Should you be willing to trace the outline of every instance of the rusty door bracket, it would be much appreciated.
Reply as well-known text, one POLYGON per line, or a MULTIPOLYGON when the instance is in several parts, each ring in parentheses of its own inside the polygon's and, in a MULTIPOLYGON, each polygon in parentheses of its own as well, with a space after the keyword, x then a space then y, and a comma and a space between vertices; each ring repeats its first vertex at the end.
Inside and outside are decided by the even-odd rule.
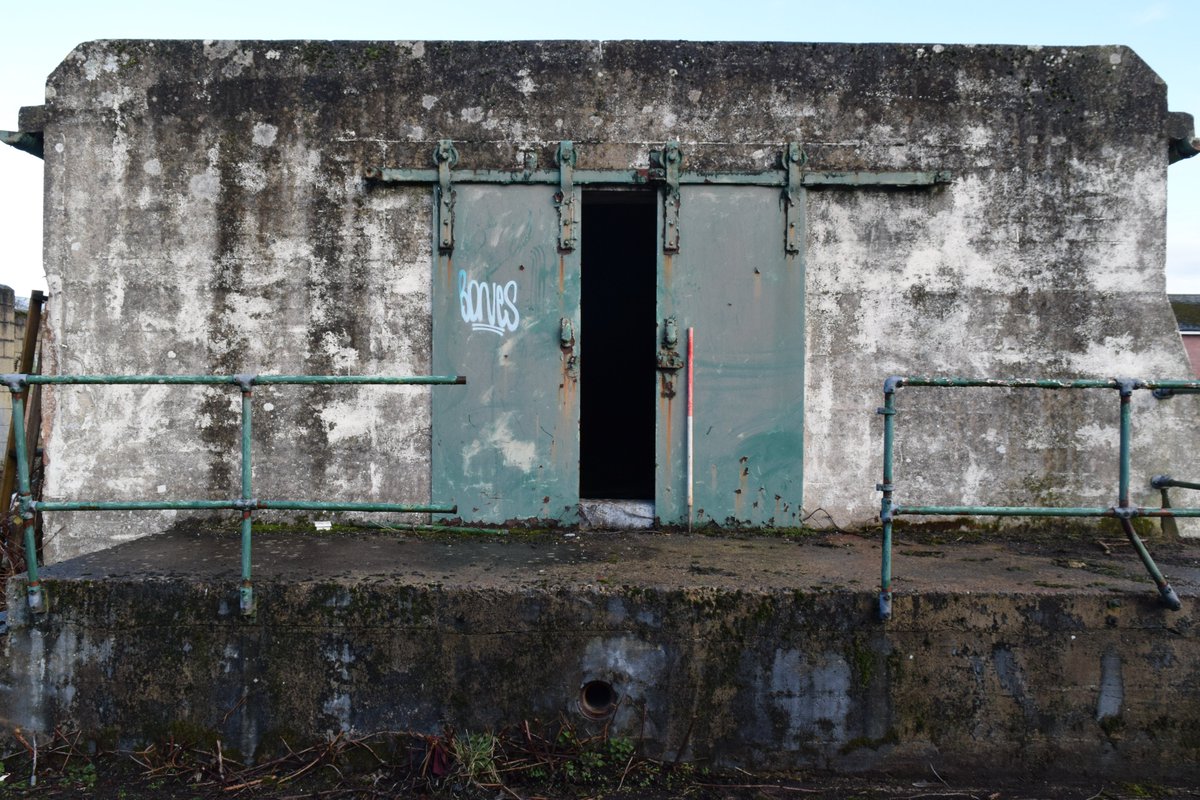
POLYGON ((560 168, 560 189, 554 197, 559 216, 559 249, 566 251, 574 250, 577 244, 575 221, 574 172, 578 155, 572 141, 566 140, 560 142, 555 155, 555 162, 560 168))
POLYGON ((572 320, 563 316, 560 320, 560 326, 559 345, 565 357, 564 365, 566 377, 575 379, 578 375, 578 358, 574 351, 576 342, 572 320))
POLYGON ((786 216, 785 239, 785 252, 791 254, 800 253, 800 231, 803 223, 802 190, 802 177, 801 170, 808 157, 797 142, 789 142, 782 155, 783 165, 786 172, 786 184, 784 198, 786 216))
POLYGON ((657 369, 661 371, 670 372, 678 371, 684 364, 683 358, 676 349, 678 344, 678 327, 675 317, 669 317, 664 320, 663 327, 663 340, 657 355, 657 369))
POLYGON ((661 151, 651 151, 649 178, 663 181, 664 222, 663 235, 663 251, 669 253, 679 252, 679 231, 678 224, 680 204, 680 174, 683 157, 678 140, 665 143, 661 151))
POLYGON ((450 171, 458 162, 458 153, 450 139, 440 140, 434 152, 434 161, 437 167, 438 177, 437 202, 437 227, 439 234, 439 252, 450 252, 454 246, 453 223, 455 192, 451 184, 450 171))

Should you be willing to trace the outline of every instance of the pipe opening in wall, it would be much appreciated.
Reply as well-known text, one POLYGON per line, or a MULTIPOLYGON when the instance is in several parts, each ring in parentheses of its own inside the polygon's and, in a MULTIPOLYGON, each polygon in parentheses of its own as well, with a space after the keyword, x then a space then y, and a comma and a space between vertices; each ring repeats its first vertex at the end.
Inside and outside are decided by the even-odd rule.
POLYGON ((612 716, 615 712, 618 704, 618 695, 611 683, 606 681, 594 680, 586 683, 581 687, 579 701, 580 710, 586 716, 592 719, 605 719, 612 716))

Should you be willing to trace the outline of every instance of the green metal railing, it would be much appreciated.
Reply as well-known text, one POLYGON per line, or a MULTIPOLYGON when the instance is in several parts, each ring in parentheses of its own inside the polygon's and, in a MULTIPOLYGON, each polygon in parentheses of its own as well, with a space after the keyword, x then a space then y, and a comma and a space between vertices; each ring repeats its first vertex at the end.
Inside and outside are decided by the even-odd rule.
POLYGON ((293 510, 427 513, 456 513, 456 506, 360 502, 262 500, 253 498, 251 475, 252 388, 264 385, 459 385, 467 383, 464 376, 387 376, 269 375, 240 374, 223 376, 207 375, 62 375, 4 374, 0 378, 12 394, 12 424, 17 445, 17 475, 20 515, 24 523, 24 543, 28 574, 27 597, 29 608, 36 613, 45 608, 38 568, 34 526, 35 513, 46 511, 207 510, 225 509, 241 511, 241 572, 240 605, 242 613, 248 614, 254 611, 254 597, 251 579, 251 523, 254 510, 293 510), (229 500, 126 501, 35 501, 31 494, 30 457, 25 442, 25 388, 36 384, 45 385, 226 385, 239 387, 242 394, 241 423, 241 497, 229 500))
MULTIPOLYGON (((1152 508, 1132 506, 1130 502, 1130 454, 1132 434, 1131 397, 1135 390, 1153 390, 1156 397, 1164 398, 1176 393, 1200 393, 1200 380, 1083 379, 1071 380, 1037 379, 975 379, 952 377, 917 377, 891 376, 884 382, 884 406, 876 411, 884 417, 883 480, 876 488, 882 493, 880 518, 883 530, 879 616, 885 620, 891 617, 892 609, 892 531, 895 518, 902 515, 981 516, 1010 516, 1096 518, 1107 517, 1119 520, 1125 533, 1157 587, 1164 603, 1175 611, 1181 607, 1179 599, 1160 571, 1132 525, 1132 518, 1139 517, 1173 518, 1180 517, 1200 517, 1200 508, 1152 508), (931 506, 905 505, 895 502, 893 455, 895 436, 895 392, 903 386, 957 388, 1027 388, 1051 390, 1094 389, 1118 390, 1120 399, 1119 448, 1119 473, 1116 505, 1109 507, 979 506, 931 506)), ((1200 489, 1200 484, 1173 480, 1168 476, 1156 476, 1151 485, 1164 489, 1168 486, 1200 489)))

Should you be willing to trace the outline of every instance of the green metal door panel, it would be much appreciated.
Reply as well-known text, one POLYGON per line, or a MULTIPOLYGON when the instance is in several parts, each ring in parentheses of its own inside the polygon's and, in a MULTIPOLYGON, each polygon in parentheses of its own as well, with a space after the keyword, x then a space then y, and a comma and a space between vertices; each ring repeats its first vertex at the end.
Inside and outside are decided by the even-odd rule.
POLYGON ((558 251, 558 219, 551 190, 543 186, 500 186, 458 185, 454 211, 454 251, 437 254, 432 292, 433 368, 467 376, 467 386, 460 390, 432 393, 432 496, 456 504, 462 520, 485 522, 541 517, 564 521, 578 520, 578 345, 580 273, 578 251, 558 251))
MULTIPOLYGON (((780 189, 736 186, 682 186, 679 213, 679 252, 659 254, 658 289, 660 365, 673 359, 663 357, 665 319, 675 317, 678 334, 677 354, 686 359, 687 328, 694 327, 694 523, 793 526, 802 520, 805 335, 805 281, 802 254, 785 254, 785 216, 780 189)), ((677 371, 658 370, 656 515, 665 523, 687 523, 687 374, 685 365, 677 371)))

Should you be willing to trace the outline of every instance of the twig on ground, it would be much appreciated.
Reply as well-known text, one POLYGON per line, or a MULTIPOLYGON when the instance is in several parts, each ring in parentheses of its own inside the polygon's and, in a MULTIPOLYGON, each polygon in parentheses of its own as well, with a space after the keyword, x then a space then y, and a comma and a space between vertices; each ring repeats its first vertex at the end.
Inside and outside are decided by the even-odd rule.
POLYGON ((771 784, 727 784, 705 783, 696 783, 695 785, 706 788, 729 789, 767 789, 797 793, 814 794, 820 794, 823 790, 771 784))
POLYGON ((526 800, 502 782, 499 783, 477 784, 481 787, 489 789, 497 789, 501 790, 517 800, 526 800))
POLYGON ((280 785, 296 778, 304 774, 321 762, 324 758, 330 754, 342 737, 343 734, 340 730, 329 743, 323 752, 305 766, 278 781, 280 785))
POLYGON ((631 754, 627 762, 623 771, 616 791, 620 793, 623 787, 626 778, 633 764, 635 756, 631 754))
POLYGON ((231 715, 241 707, 246 701, 248 697, 249 691, 247 690, 243 692, 241 697, 225 714, 222 718, 221 723, 223 725, 227 722, 231 715))
POLYGON ((265 779, 263 777, 235 785, 224 787, 222 791, 231 792, 236 791, 257 786, 263 783, 265 779))

